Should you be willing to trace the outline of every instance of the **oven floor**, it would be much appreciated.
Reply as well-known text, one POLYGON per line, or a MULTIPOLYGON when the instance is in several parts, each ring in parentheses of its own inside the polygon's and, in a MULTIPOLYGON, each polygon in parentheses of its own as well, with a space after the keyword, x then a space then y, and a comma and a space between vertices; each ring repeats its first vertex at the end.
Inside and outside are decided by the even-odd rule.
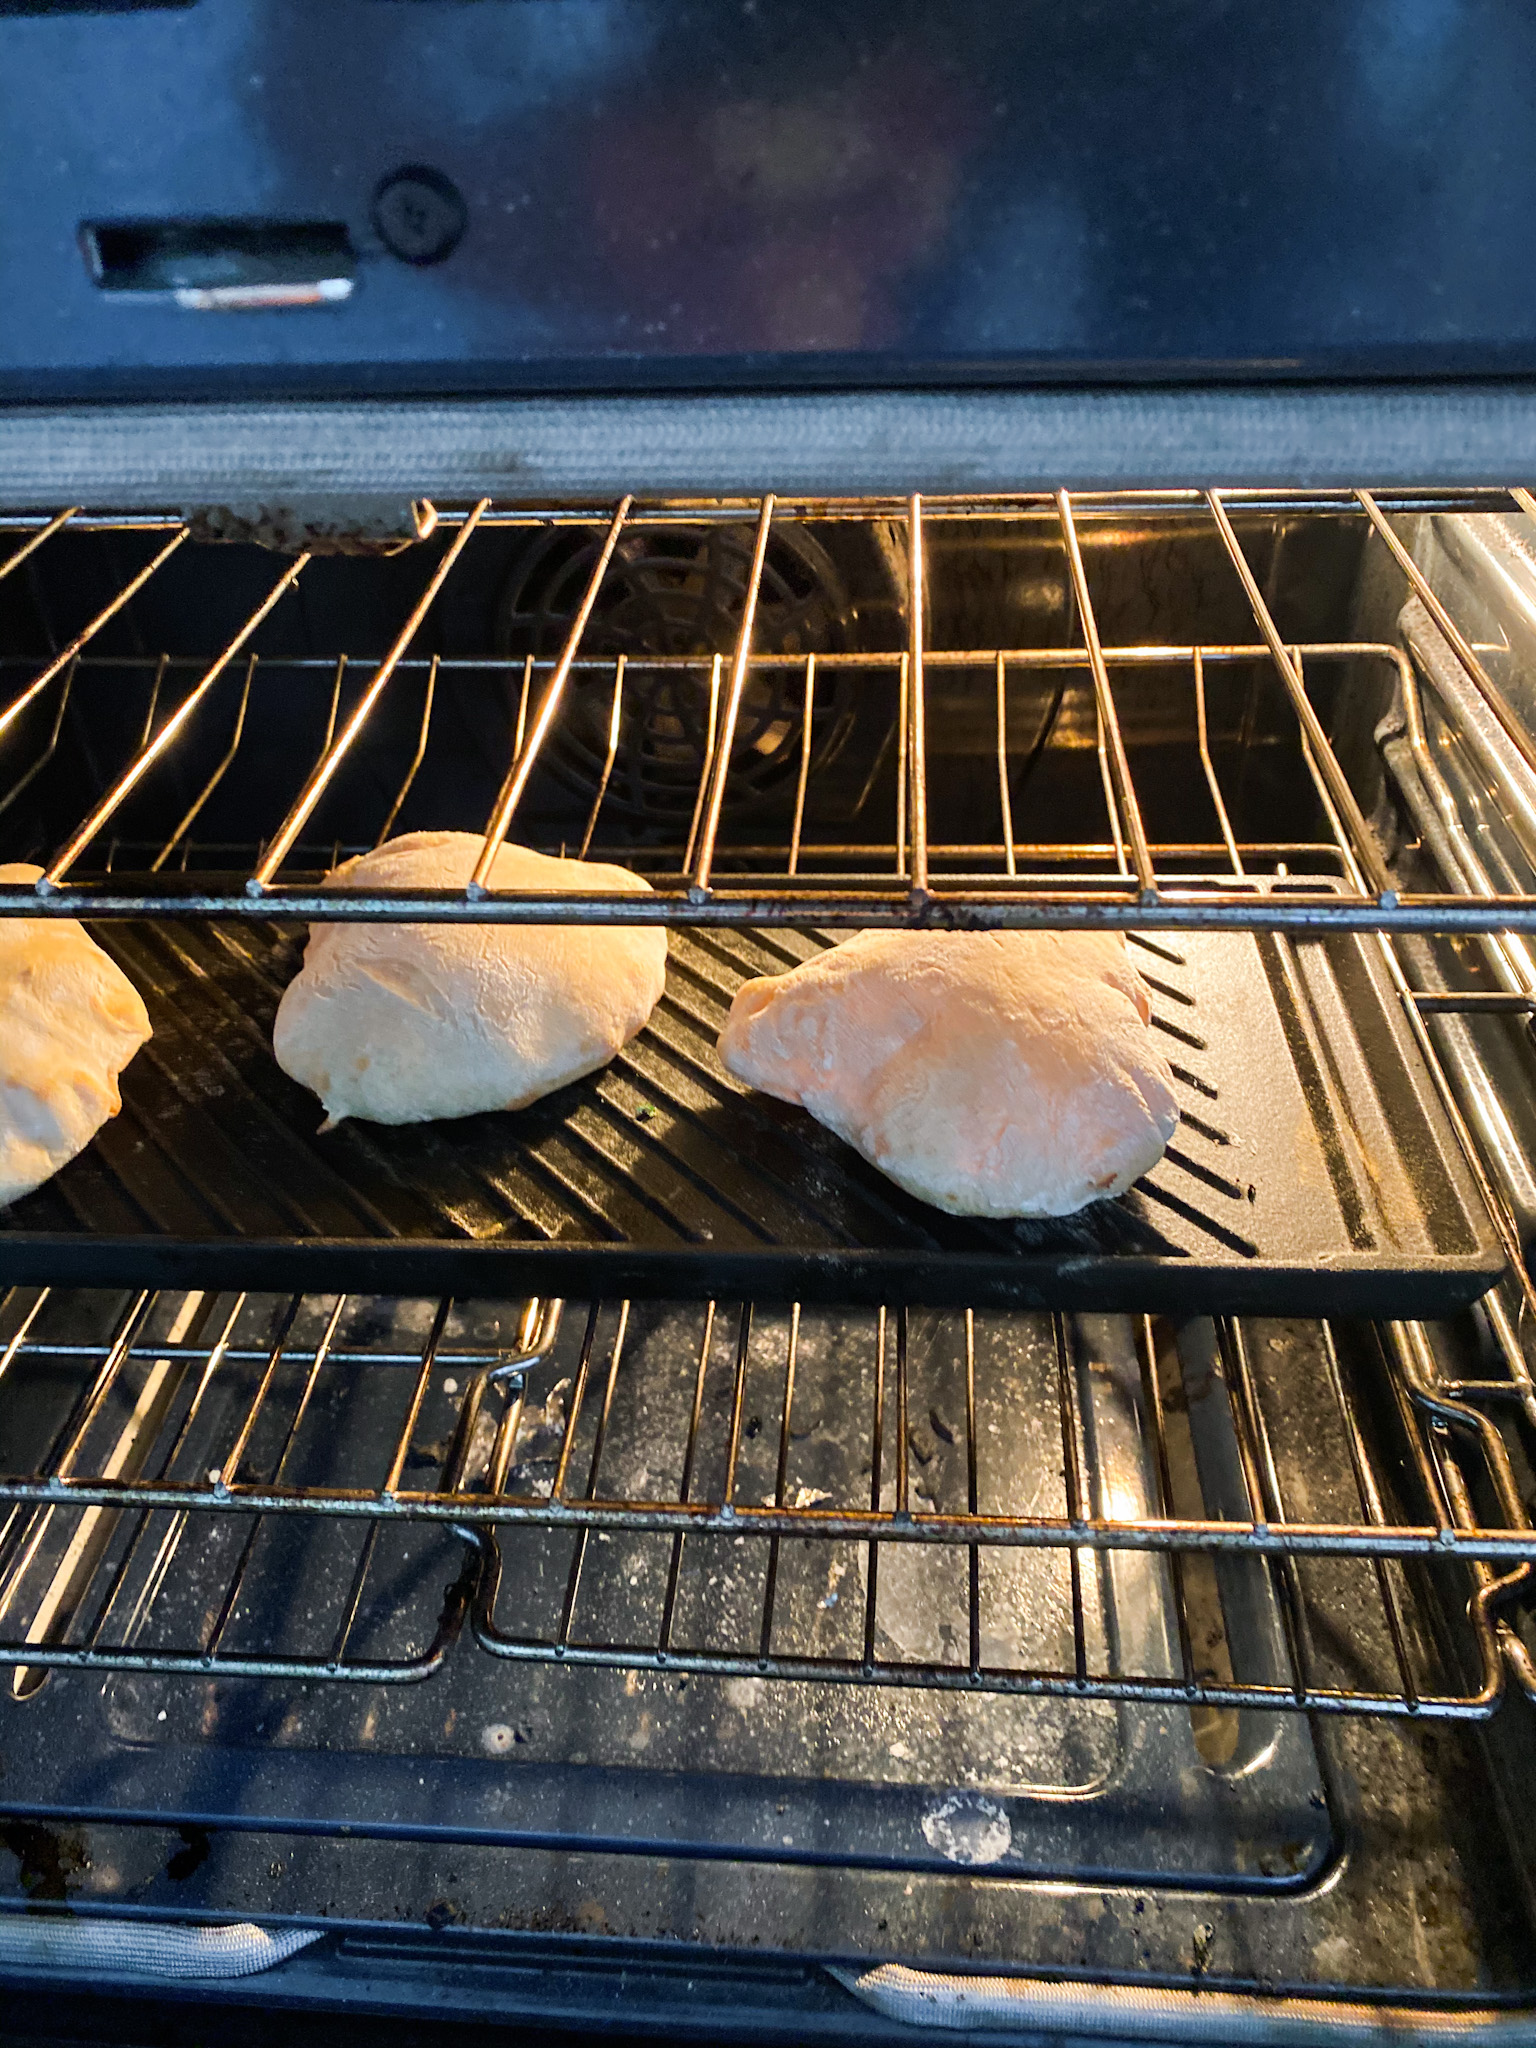
POLYGON ((131 1759, 100 1749, 102 1689, 71 1674, 28 1712, 35 1734, 5 1744, 6 1818, 0 1822, 0 1900, 193 1920, 245 1914, 321 1927, 325 1939, 261 1984, 264 2005, 326 2001, 375 2008, 498 2018, 600 2015, 601 1984, 619 1972, 635 2002, 667 1983, 699 2022, 708 1996, 721 2035, 781 1999, 802 2017, 783 2039, 834 2039, 811 2022, 818 1959, 989 1968, 1270 1989, 1386 1991, 1481 2003, 1533 1995, 1536 1979, 1518 1879, 1504 1855, 1475 1741, 1463 1731, 1348 1722, 1319 1732, 1338 1844, 1328 1866, 1296 1889, 1086 1878, 1070 1883, 1029 1877, 1021 1867, 883 1867, 746 1854, 678 1854, 656 1840, 574 1847, 566 1815, 555 1838, 508 1831, 482 1774, 480 1827, 465 1797, 437 1831, 420 1826, 423 1804, 450 1781, 425 1760, 316 1759, 309 1789, 329 1793, 309 1819, 260 1820, 277 1779, 265 1765, 242 1769, 233 1751, 175 1747, 131 1759), (361 1822, 340 1830, 323 1820, 344 1775, 359 1790, 361 1822), (177 1789, 206 1800, 204 1821, 171 1819, 177 1789), (49 1802, 63 1782, 97 1809, 70 1817, 49 1802))
MULTIPOLYGON (((519 1661, 487 1654, 466 1634, 430 1681, 389 1687, 130 1673, 108 1676, 66 1746, 47 1735, 60 1674, 5 1716, 23 1751, 43 1737, 26 1776, 56 1779, 51 1801, 168 1814, 198 1826, 296 1822, 578 1845, 638 1845, 705 1856, 738 1851, 785 1861, 1264 1888, 1295 1886, 1322 1868, 1334 1842, 1311 1732, 1298 1716, 1071 1699, 519 1661)), ((1173 1678, 1178 1668, 1172 1575, 1157 1554, 984 1547, 978 1558, 981 1657, 991 1668, 1071 1671, 1078 1603, 1087 1667, 1173 1678)), ((675 1539, 665 1534, 591 1532, 504 1528, 494 1636, 553 1638, 568 1601, 573 1645, 653 1641, 675 1539)), ((1060 1348, 1050 1319, 989 1314, 973 1321, 979 1504, 1061 1505, 1060 1348)), ((789 1500, 868 1499, 873 1319, 806 1311, 799 1320, 789 1500)), ((697 1372, 699 1309, 635 1303, 623 1328, 622 1364, 603 1400, 602 1492, 629 1501, 655 1497, 697 1372)), ((297 1654, 345 1604, 365 1531, 359 1523, 271 1515, 258 1526, 221 1648, 297 1654)), ((1152 1512, 1153 1483, 1135 1336, 1128 1319, 1080 1316, 1067 1328, 1093 1512, 1152 1512)), ((194 1517, 165 1567, 159 1513, 136 1550, 118 1603, 139 1651, 204 1639, 252 1528, 250 1517, 194 1517)), ((886 1664, 954 1665, 966 1656, 968 1552, 885 1542, 876 1555, 875 1648, 886 1664)), ((773 1645, 778 1656, 856 1656, 868 1619, 869 1545, 787 1538, 778 1557, 773 1645)), ((466 1545, 440 1524, 381 1531, 353 1635, 355 1654, 388 1656, 429 1635, 442 1590, 464 1568, 466 1545)), ((744 1652, 755 1644, 768 1546, 762 1537, 699 1534, 684 1541, 671 1638, 674 1648, 744 1652)), ((912 1317, 906 1338, 913 1413, 909 1482, 916 1505, 952 1497, 965 1455, 947 1418, 966 1412, 958 1317, 912 1317)), ((311 1484, 361 1470, 397 1422, 374 1377, 334 1367, 313 1388, 288 1471, 311 1484)), ((787 1313, 759 1309, 752 1324, 735 1498, 772 1501, 780 1431, 768 1405, 790 1325, 787 1313)), ((695 1460, 695 1497, 714 1498, 729 1429, 738 1320, 716 1317, 695 1460)), ((617 1312, 571 1307, 553 1353, 530 1375, 530 1408, 557 1414, 584 1347, 600 1362, 618 1340, 617 1312)), ((1270 1581, 1253 1570, 1225 1603, 1230 1651, 1277 1668, 1284 1655, 1270 1581)), ((409 1352, 417 1307, 361 1301, 348 1327, 409 1352)), ((218 1462, 222 1413, 210 1400, 182 1454, 182 1470, 218 1462)), ((465 1309, 459 1339, 494 1336, 501 1321, 493 1306, 465 1309)), ((40 1583, 69 1533, 62 1516, 33 1568, 40 1583)))

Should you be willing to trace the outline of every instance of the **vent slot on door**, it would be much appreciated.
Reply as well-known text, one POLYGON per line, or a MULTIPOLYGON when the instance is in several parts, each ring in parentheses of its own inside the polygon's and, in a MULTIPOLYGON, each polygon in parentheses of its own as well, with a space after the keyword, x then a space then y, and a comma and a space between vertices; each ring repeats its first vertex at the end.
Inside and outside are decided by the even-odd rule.
POLYGON ((104 292, 169 298, 191 310, 233 310, 341 302, 350 297, 355 283, 356 258, 345 225, 331 221, 209 220, 86 222, 80 232, 81 248, 93 280, 104 292))

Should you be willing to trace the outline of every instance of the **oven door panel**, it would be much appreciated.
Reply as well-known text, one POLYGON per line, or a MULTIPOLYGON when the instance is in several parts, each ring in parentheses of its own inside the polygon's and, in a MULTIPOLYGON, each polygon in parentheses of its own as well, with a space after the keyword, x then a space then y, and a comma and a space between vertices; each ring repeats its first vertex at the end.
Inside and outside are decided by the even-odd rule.
POLYGON ((1536 21, 1509 0, 1403 10, 1374 0, 1323 0, 1271 12, 1159 0, 1128 19, 1111 5, 819 8, 807 0, 728 10, 674 0, 539 0, 541 4, 268 0, 85 11, 10 0, 0 17, 0 128, 6 135, 0 398, 626 389, 1528 374, 1536 367, 1536 278, 1526 257, 1536 189, 1528 84, 1536 58, 1536 21))

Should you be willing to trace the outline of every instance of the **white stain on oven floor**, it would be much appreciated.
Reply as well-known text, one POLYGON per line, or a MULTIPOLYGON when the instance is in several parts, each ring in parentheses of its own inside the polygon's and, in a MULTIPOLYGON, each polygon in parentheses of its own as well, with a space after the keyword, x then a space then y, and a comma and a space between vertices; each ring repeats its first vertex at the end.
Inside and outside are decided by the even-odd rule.
POLYGON ((1004 1808, 996 1801, 978 1792, 956 1791, 923 1816, 921 1827, 928 1846, 951 1862, 969 1867, 995 1864, 1007 1855, 1012 1845, 1011 1823, 1004 1808))

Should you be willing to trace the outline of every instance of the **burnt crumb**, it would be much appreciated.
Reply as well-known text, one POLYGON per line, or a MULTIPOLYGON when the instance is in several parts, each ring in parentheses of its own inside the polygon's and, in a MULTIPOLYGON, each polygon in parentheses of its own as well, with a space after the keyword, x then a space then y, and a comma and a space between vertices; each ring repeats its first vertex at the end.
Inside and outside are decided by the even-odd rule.
POLYGON ((441 1897, 430 1904, 423 1915, 427 1925, 435 1931, 460 1923, 465 1917, 463 1909, 456 1901, 441 1897))
POLYGON ((165 1867, 167 1877, 176 1882, 185 1881, 206 1862, 211 1852, 210 1838, 206 1829, 195 1825, 181 1827, 178 1831, 183 1846, 171 1855, 165 1867))
POLYGON ((552 1459, 519 1462, 509 1470, 505 1492, 511 1497, 547 1498, 552 1497, 556 1460, 552 1459))
POLYGON ((1306 1843, 1292 1840, 1283 1843, 1273 1852, 1260 1856, 1260 1868, 1264 1875, 1271 1877, 1293 1877, 1302 1873, 1306 1866, 1309 1852, 1306 1843))
MULTIPOLYGON (((558 1381, 542 1404, 527 1403, 519 1419, 514 1458, 506 1481, 509 1493, 548 1498, 567 1426, 566 1398, 572 1383, 568 1377, 558 1381)), ((482 1486, 489 1475, 499 1431, 498 1416, 487 1406, 476 1416, 460 1475, 460 1485, 467 1491, 482 1486)), ((440 1469, 450 1455, 455 1435, 452 1431, 438 1442, 415 1449, 407 1459, 407 1466, 440 1469)))
POLYGON ((938 1445, 934 1435, 920 1422, 909 1427, 908 1442, 913 1455, 921 1465, 925 1466, 930 1463, 937 1453, 938 1445))
POLYGON ((389 1308, 363 1307, 348 1319, 346 1326, 347 1338, 351 1345, 361 1348, 384 1342, 393 1334, 394 1318, 389 1308))
POLYGON ((89 1866, 90 1860, 81 1837, 73 1832, 58 1831, 39 1824, 11 1821, 0 1827, 0 1841, 18 1861, 18 1885, 29 1898, 41 1901, 62 1901, 68 1896, 70 1879, 89 1866))
POLYGON ((750 1417, 744 1426, 744 1434, 749 1439, 753 1439, 760 1433, 762 1426, 761 1417, 755 1415, 750 1417))
POLYGON ((567 1428, 566 1397, 572 1385, 570 1378, 566 1377, 557 1382, 542 1405, 527 1404, 520 1422, 516 1446, 519 1463, 534 1465, 557 1458, 567 1428))
POLYGON ((956 1441, 956 1430, 936 1405, 929 1409, 929 1422, 934 1435, 945 1444, 952 1446, 956 1441))

